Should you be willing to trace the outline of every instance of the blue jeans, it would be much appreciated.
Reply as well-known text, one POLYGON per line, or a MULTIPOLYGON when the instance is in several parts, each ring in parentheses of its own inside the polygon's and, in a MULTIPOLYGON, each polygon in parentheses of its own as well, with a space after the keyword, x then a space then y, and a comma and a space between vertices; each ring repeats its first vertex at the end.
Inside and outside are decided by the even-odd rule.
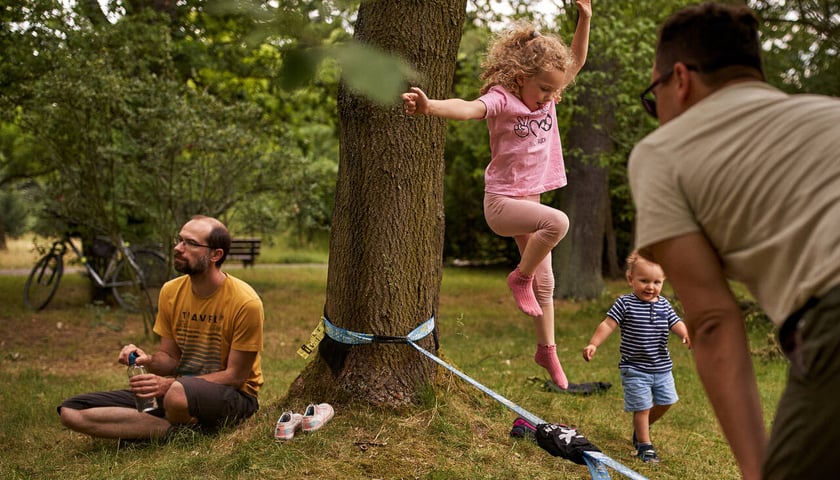
POLYGON ((630 412, 649 410, 655 405, 671 405, 676 403, 679 398, 676 391, 674 379, 671 371, 659 373, 646 373, 630 367, 622 367, 620 370, 622 383, 624 390, 625 411, 630 412))

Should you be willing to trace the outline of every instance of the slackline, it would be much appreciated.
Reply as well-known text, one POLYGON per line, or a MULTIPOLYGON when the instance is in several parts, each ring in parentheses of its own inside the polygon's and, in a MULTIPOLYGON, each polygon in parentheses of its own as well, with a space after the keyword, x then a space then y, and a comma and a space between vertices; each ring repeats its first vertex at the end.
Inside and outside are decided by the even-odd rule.
MULTIPOLYGON (((313 351, 324 335, 337 342, 349 345, 361 345, 375 343, 407 343, 431 360, 440 365, 489 396, 534 425, 547 424, 544 420, 478 382, 420 346, 416 342, 434 331, 435 326, 434 315, 428 319, 405 336, 386 336, 355 332, 344 329, 331 323, 325 314, 313 333, 310 342, 299 349, 298 354, 305 358, 313 351)), ((648 480, 647 478, 601 452, 593 451, 583 451, 583 457, 593 480, 609 480, 610 476, 606 466, 633 480, 648 480)))

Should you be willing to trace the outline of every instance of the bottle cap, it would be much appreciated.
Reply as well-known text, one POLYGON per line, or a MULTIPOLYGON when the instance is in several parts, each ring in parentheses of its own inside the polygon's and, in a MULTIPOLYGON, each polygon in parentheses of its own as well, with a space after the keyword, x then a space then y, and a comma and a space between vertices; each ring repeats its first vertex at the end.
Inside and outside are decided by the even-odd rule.
POLYGON ((128 360, 129 366, 134 366, 135 364, 136 359, 138 356, 137 352, 131 352, 129 355, 128 360))

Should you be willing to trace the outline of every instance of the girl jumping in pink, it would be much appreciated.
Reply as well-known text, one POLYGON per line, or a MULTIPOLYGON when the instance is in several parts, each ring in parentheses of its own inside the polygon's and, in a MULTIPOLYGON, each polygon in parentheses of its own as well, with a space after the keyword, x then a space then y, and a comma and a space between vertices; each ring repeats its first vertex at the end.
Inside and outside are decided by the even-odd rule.
POLYGON ((484 214, 489 227, 500 236, 514 237, 521 255, 520 263, 506 280, 520 310, 533 317, 537 342, 535 361, 548 371, 553 381, 562 389, 568 388, 568 381, 557 356, 554 329, 554 278, 551 262, 551 251, 568 232, 569 220, 563 212, 540 203, 540 194, 562 187, 567 184, 556 115, 556 105, 564 89, 573 81, 585 62, 588 49, 592 0, 576 0, 580 15, 570 49, 558 36, 541 34, 530 24, 517 24, 502 34, 491 46, 483 64, 481 96, 471 101, 455 98, 439 100, 429 99, 421 89, 414 87, 402 95, 406 115, 422 114, 457 120, 484 119, 488 126, 491 148, 491 160, 485 172, 484 214))

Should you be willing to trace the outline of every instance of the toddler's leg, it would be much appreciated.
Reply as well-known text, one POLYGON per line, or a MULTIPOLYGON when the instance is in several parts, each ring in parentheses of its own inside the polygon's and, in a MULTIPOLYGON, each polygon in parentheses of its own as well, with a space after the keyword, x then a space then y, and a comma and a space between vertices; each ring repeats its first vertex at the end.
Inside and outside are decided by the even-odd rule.
POLYGON ((650 414, 651 410, 644 410, 633 412, 633 418, 635 442, 640 445, 648 444, 652 443, 650 435, 650 414))

